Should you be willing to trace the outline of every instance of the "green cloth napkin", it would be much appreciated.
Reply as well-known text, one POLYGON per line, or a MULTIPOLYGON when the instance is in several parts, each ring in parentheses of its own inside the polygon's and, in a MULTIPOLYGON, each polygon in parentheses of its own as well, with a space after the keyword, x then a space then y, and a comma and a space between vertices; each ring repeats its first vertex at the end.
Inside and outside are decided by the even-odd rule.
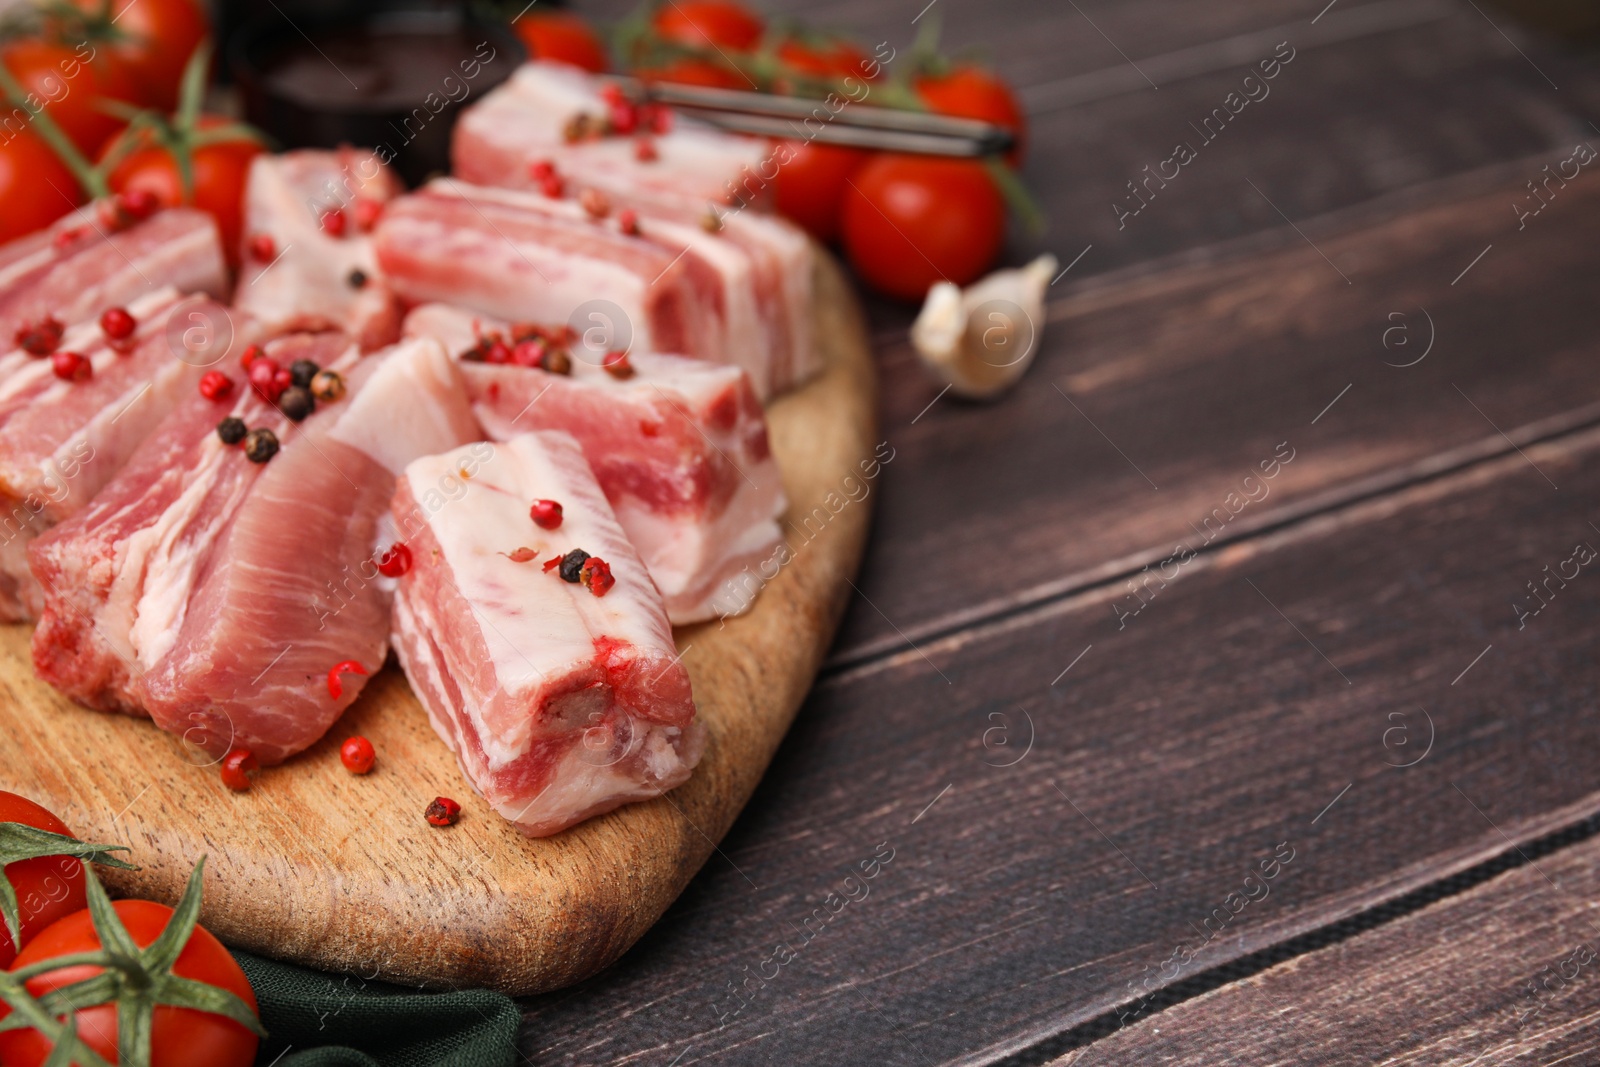
POLYGON ((513 1067, 516 1061, 515 1040, 522 1012, 508 996, 483 990, 431 993, 348 976, 330 975, 231 949, 252 984, 268 1036, 261 1044, 256 1064, 275 1067, 513 1067))

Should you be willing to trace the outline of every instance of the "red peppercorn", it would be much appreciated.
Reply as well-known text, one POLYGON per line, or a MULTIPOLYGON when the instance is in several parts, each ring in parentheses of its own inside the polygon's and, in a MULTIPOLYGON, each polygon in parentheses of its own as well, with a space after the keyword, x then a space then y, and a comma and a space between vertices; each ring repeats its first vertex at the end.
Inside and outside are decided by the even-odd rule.
POLYGON ((456 823, 459 819, 461 809, 459 803, 451 799, 443 797, 436 797, 425 809, 425 818, 432 825, 438 827, 448 826, 456 823))
POLYGON ((381 201, 368 198, 360 198, 354 202, 352 209, 358 229, 364 232, 370 232, 375 226, 383 214, 385 204, 381 201))
POLYGON ((271 403, 275 403, 289 382, 285 381, 283 385, 278 385, 278 377, 280 369, 275 360, 265 355, 259 355, 249 363, 247 373, 251 385, 261 397, 271 403))
POLYGON ((231 396, 234 383, 228 376, 219 371, 213 369, 205 372, 200 379, 198 387, 201 395, 210 401, 222 401, 231 396))
POLYGON ((369 673, 359 662, 352 660, 347 660, 339 663, 330 668, 327 677, 327 687, 332 699, 337 700, 342 697, 343 689, 341 674, 350 673, 365 676, 369 673))
POLYGON ((250 257, 257 262, 269 263, 276 258, 277 252, 275 240, 269 235, 265 234, 256 234, 249 239, 248 250, 250 257))
POLYGON ((320 218, 321 229, 329 235, 336 238, 342 238, 347 232, 347 221, 344 211, 336 208, 324 212, 320 218))
POLYGON ((635 370, 625 351, 614 350, 607 353, 603 359, 602 366, 605 371, 615 378, 624 380, 634 376, 635 370))
POLYGON ((14 335, 14 344, 32 356, 40 357, 51 354, 59 347, 65 328, 61 322, 53 317, 47 317, 39 322, 25 325, 17 329, 14 335))
POLYGON ((579 196, 579 203, 590 216, 597 219, 606 217, 611 212, 611 204, 609 198, 600 190, 592 188, 584 188, 579 196))
POLYGON ((255 344, 249 344, 240 356, 240 364, 242 368, 248 371, 255 360, 265 355, 263 348, 259 345, 255 344))
POLYGON ((640 233, 637 213, 633 209, 625 208, 618 212, 617 219, 619 231, 625 235, 636 236, 640 233))
POLYGON ((229 751, 221 763, 220 774, 223 784, 231 790, 238 792, 248 791, 252 784, 250 774, 259 768, 258 762, 250 750, 242 748, 236 748, 229 751))
POLYGON ((396 542, 378 558, 378 569, 382 575, 392 578, 398 578, 408 573, 412 566, 413 558, 409 549, 403 542, 396 542))
POLYGON ((601 98, 608 104, 613 105, 625 102, 627 98, 620 84, 613 82, 605 82, 600 89, 601 98))
POLYGON ((648 110, 648 120, 645 124, 658 134, 664 134, 670 131, 673 125, 673 112, 664 105, 655 104, 650 106, 648 110))
POLYGON ((280 366, 274 373, 273 385, 279 396, 293 384, 293 374, 291 370, 280 366))
POLYGON ((140 188, 130 188, 116 198, 119 209, 133 220, 143 220, 154 214, 161 206, 157 196, 148 190, 140 188))
POLYGON ((635 158, 640 162, 655 162, 659 157, 659 153, 653 140, 648 137, 639 137, 635 143, 635 158))
POLYGON ((348 738, 341 746, 340 753, 341 761, 346 769, 354 774, 365 775, 372 769, 375 759, 375 751, 371 741, 360 735, 348 738))
POLYGON ((83 355, 74 351, 61 350, 52 354, 52 371, 57 378, 67 381, 78 382, 87 381, 93 377, 93 369, 91 361, 83 355))
POLYGON ((611 103, 609 107, 609 118, 613 132, 622 135, 632 134, 639 124, 639 111, 635 105, 625 99, 611 103))
POLYGON ((53 247, 58 251, 64 251, 88 234, 90 229, 85 226, 75 226, 58 231, 53 238, 53 247))
POLYGON ((113 307, 105 311, 100 318, 100 327, 105 336, 114 340, 122 340, 132 335, 137 328, 137 321, 124 307, 113 307))
POLYGON ((560 198, 564 191, 564 182, 559 175, 552 174, 540 180, 540 189, 547 198, 560 198))
POLYGON ((563 506, 554 500, 540 499, 533 502, 530 511, 530 516, 533 522, 541 528, 547 530, 553 530, 559 528, 563 521, 563 506))
POLYGON ((512 350, 510 362, 517 366, 528 367, 541 367, 548 348, 543 341, 538 339, 530 339, 518 343, 512 350))
POLYGON ((503 341, 497 338, 487 346, 484 355, 484 361, 491 364, 505 364, 511 362, 512 356, 512 349, 503 341))
POLYGON ((580 581, 595 597, 603 597, 616 583, 608 564, 598 557, 590 557, 583 563, 580 573, 580 581))
POLYGON ((540 182, 555 175, 556 171, 554 163, 547 159, 541 159, 533 162, 530 166, 530 175, 535 181, 540 182))

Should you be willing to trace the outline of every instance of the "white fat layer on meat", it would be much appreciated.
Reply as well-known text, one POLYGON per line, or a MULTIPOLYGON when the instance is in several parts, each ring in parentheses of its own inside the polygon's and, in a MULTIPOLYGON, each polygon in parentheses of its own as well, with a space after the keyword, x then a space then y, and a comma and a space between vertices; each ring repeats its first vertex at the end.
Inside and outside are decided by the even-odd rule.
MULTIPOLYGON (((595 658, 595 638, 602 637, 672 656, 676 653, 658 592, 599 489, 576 441, 569 434, 549 432, 523 435, 493 446, 491 458, 479 463, 470 446, 412 462, 403 475, 419 504, 446 485, 461 495, 437 508, 429 521, 457 590, 473 609, 471 621, 479 627, 502 694, 511 701, 536 699, 543 683, 595 658), (610 564, 616 585, 601 597, 542 568, 541 561, 578 547, 610 564), (537 499, 554 499, 563 505, 562 526, 546 532, 532 525, 528 507, 537 499), (536 548, 538 560, 514 563, 507 555, 519 547, 536 548), (458 472, 471 458, 478 468, 464 483, 458 472)), ((491 766, 503 766, 527 750, 531 724, 525 716, 511 723, 482 723, 482 744, 491 766)))
POLYGON ((355 395, 328 436, 360 450, 396 475, 417 457, 454 447, 466 436, 477 436, 468 429, 475 425, 456 366, 439 341, 419 337, 393 346, 359 392, 355 395), (424 395, 430 402, 418 402, 424 395))
POLYGON ((618 518, 634 542, 650 546, 649 567, 660 588, 673 625, 683 625, 747 611, 762 580, 753 577, 754 588, 746 591, 734 579, 747 569, 755 577, 762 564, 773 558, 782 533, 773 517, 785 510, 782 490, 764 491, 744 486, 719 515, 709 521, 663 515, 626 497, 617 503, 618 518))
MULTIPOLYGON (((18 348, 0 360, 0 403, 29 391, 45 380, 53 378, 52 361, 48 358, 32 357, 18 348)), ((105 346, 105 339, 97 321, 81 323, 66 330, 58 350, 93 354, 89 357, 95 371, 100 372, 120 357, 105 346)), ((129 305, 127 309, 140 323, 164 310, 180 298, 175 287, 165 286, 140 297, 129 305)), ((58 397, 73 387, 73 383, 56 380, 41 393, 36 402, 58 397)))

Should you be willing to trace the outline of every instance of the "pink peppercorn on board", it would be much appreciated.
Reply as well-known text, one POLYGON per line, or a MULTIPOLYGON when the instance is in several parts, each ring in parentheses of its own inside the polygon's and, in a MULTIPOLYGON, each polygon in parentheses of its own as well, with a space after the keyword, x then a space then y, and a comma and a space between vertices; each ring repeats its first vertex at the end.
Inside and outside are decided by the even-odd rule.
POLYGON ((138 719, 79 708, 34 675, 27 625, 0 626, 0 789, 21 790, 60 814, 82 837, 133 845, 141 870, 103 872, 116 889, 175 902, 196 859, 208 855, 203 923, 228 943, 320 967, 418 985, 495 987, 518 995, 553 989, 587 977, 618 958, 656 920, 706 860, 749 798, 811 685, 850 593, 869 524, 869 503, 846 501, 847 488, 876 473, 873 370, 859 310, 837 266, 819 252, 812 324, 824 373, 770 405, 769 431, 791 509, 781 523, 785 540, 751 579, 766 586, 748 614, 676 629, 674 636, 706 734, 705 753, 687 783, 663 797, 615 810, 548 839, 527 839, 470 788, 392 661, 324 738, 288 764, 263 770, 247 794, 219 789, 213 758, 138 719), (374 771, 357 779, 339 765, 340 743, 360 733, 377 749, 374 771), (443 829, 428 825, 423 810, 438 795, 461 803, 461 821, 443 829))

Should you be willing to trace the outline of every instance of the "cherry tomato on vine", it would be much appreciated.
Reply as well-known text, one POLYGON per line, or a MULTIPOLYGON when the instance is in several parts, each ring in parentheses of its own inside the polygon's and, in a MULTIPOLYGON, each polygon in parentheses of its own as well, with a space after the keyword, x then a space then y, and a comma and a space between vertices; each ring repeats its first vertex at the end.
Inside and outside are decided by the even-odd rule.
POLYGON ((144 104, 169 112, 176 104, 185 64, 211 30, 203 5, 191 0, 66 0, 80 15, 69 21, 58 16, 58 22, 77 39, 83 34, 96 48, 118 58, 130 74, 144 104))
POLYGON ((585 19, 574 13, 555 10, 541 12, 532 9, 513 23, 513 27, 528 50, 531 58, 567 63, 593 73, 604 72, 608 66, 607 51, 600 37, 585 19))
POLYGON ((867 54, 851 42, 841 39, 831 39, 819 43, 803 40, 797 37, 788 37, 780 43, 776 54, 780 61, 796 72, 816 78, 868 77, 869 59, 867 54))
POLYGON ((23 38, 8 43, 0 53, 0 60, 23 88, 43 103, 43 110, 82 152, 91 156, 124 125, 122 121, 99 108, 101 98, 137 104, 139 99, 135 81, 121 60, 83 40, 75 44, 37 38, 23 38))
POLYGON ((940 76, 920 75, 913 84, 917 95, 929 110, 938 114, 982 120, 1012 130, 1017 138, 1016 148, 1007 156, 1013 167, 1019 163, 1025 151, 1027 126, 1025 114, 1011 87, 990 71, 974 66, 959 66, 940 76))
MULTIPOLYGON (((243 221, 243 199, 251 161, 264 150, 252 140, 237 139, 199 145, 192 150, 194 187, 192 205, 213 215, 220 229, 224 247, 232 262, 237 260, 243 221)), ((153 194, 164 207, 184 203, 183 187, 176 159, 169 149, 144 136, 136 148, 116 165, 110 174, 109 183, 113 192, 140 190, 153 194)), ((202 117, 197 125, 200 132, 223 125, 229 120, 216 117, 202 117)), ((102 157, 115 150, 116 142, 111 143, 102 157)))
POLYGON ((849 188, 848 180, 870 157, 870 153, 860 149, 817 142, 792 140, 778 143, 773 149, 775 162, 779 163, 775 185, 775 205, 778 211, 825 243, 833 241, 839 234, 843 199, 849 188))
POLYGON ((657 67, 636 69, 634 73, 643 80, 717 88, 750 90, 752 85, 736 71, 707 60, 684 56, 657 67))
MULTIPOLYGON (((22 941, 25 947, 38 934, 56 921, 86 907, 86 898, 81 860, 68 856, 42 856, 7 864, 3 875, 10 883, 17 897, 22 941)), ((20 823, 53 833, 70 836, 71 832, 61 820, 42 806, 16 794, 0 791, 0 822, 20 823)), ((16 955, 16 948, 4 926, 0 923, 0 968, 8 968, 16 955)))
POLYGON ((933 282, 944 279, 964 286, 982 275, 994 261, 1004 240, 1005 212, 1002 196, 984 165, 972 160, 883 153, 867 163, 852 176, 844 197, 843 243, 855 271, 869 284, 887 295, 920 302, 933 282))
POLYGON ((8 142, 0 143, 0 225, 0 243, 4 243, 49 225, 83 202, 84 198, 76 179, 45 142, 30 130, 23 130, 8 142))
MULTIPOLYGON (((223 1016, 189 1008, 162 1006, 155 1009, 151 1031, 151 1067, 251 1067, 259 1039, 241 1024, 223 1016)), ((172 969, 175 975, 230 991, 254 1011, 258 1007, 250 983, 237 962, 210 932, 196 925, 172 969)), ((87 909, 66 916, 39 933, 18 955, 15 966, 24 966, 62 956, 99 950, 101 944, 87 909)), ((109 1062, 117 1062, 117 1005, 109 1002, 76 1011, 76 1029, 86 1044, 109 1062)), ((164 930, 174 910, 163 904, 140 900, 122 900, 111 905, 137 945, 147 948, 164 930)), ((20 1029, 0 1033, 0 1061, 8 1067, 39 1067, 51 1052, 50 1041, 33 1029, 20 1029)), ((70 966, 30 979, 26 985, 35 998, 98 974, 102 969, 94 966, 70 966)), ((0 1004, 0 1018, 8 1010, 0 1004)))
POLYGON ((652 20, 653 27, 662 38, 695 48, 714 47, 748 52, 759 43, 765 31, 765 23, 761 17, 742 4, 728 0, 669 0, 657 9, 652 20))

